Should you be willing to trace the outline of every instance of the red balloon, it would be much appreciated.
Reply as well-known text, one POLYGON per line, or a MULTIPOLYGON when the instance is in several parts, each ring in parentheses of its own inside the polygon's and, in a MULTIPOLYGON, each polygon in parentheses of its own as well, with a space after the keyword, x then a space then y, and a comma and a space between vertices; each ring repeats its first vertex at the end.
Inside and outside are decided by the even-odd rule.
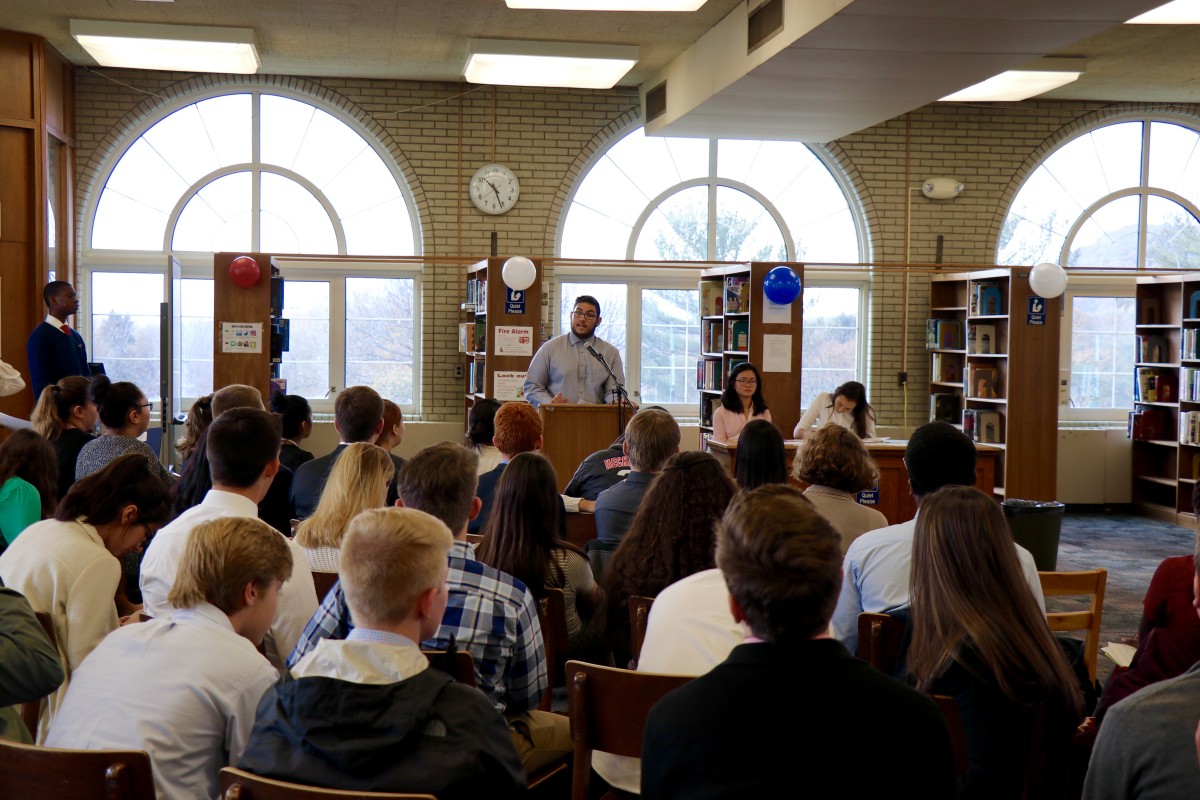
POLYGON ((260 277, 260 270, 256 261, 248 256, 239 256, 232 261, 229 268, 230 277, 234 284, 243 288, 248 288, 256 285, 260 277))

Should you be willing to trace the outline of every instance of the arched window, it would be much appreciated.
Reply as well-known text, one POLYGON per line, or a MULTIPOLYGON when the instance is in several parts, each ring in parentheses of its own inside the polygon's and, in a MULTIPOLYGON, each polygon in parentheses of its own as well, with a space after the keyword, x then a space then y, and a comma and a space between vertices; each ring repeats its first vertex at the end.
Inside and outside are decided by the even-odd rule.
MULTIPOLYGON (((166 255, 179 259, 184 271, 179 373, 185 398, 211 392, 212 314, 211 253, 222 251, 374 256, 413 255, 418 251, 419 231, 414 206, 395 161, 352 120, 295 94, 284 94, 273 88, 238 88, 228 93, 193 95, 131 133, 130 142, 102 176, 103 187, 84 216, 83 280, 85 317, 81 322, 94 355, 115 378, 136 381, 150 397, 158 394, 158 305, 166 291, 166 255)), ((415 273, 372 264, 324 275, 311 269, 292 276, 285 267, 285 314, 296 318, 282 371, 291 392, 322 400, 364 370, 384 377, 393 399, 407 407, 413 406, 419 360, 413 348, 399 348, 390 361, 372 349, 357 347, 352 310, 364 292, 374 298, 366 317, 396 320, 412 329, 417 293, 415 273), (346 328, 331 324, 330 308, 346 310, 346 328)))
MULTIPOLYGON (((803 143, 791 142, 648 137, 640 127, 615 143, 594 162, 574 192, 559 229, 559 256, 580 259, 856 262, 863 260, 864 236, 845 187, 822 159, 803 143)), ((578 293, 593 294, 605 303, 603 336, 623 350, 629 386, 643 401, 665 405, 681 412, 694 411, 698 395, 694 384, 699 344, 699 309, 695 276, 673 277, 670 273, 611 276, 581 267, 559 267, 556 273, 559 301, 559 328, 565 332, 570 304, 578 293)), ((861 346, 863 283, 822 281, 809 279, 805 286, 805 341, 828 342, 828 348, 804 348, 802 402, 807 403, 818 393, 858 376, 864 350, 861 346)))

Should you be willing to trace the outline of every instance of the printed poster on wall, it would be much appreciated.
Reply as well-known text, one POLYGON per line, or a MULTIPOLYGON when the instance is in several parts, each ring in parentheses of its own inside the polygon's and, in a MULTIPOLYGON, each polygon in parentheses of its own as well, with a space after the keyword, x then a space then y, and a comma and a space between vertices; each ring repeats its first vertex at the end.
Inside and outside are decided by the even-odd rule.
POLYGON ((529 326, 510 326, 496 325, 493 336, 496 356, 530 356, 533 352, 533 328, 529 326))
POLYGON ((761 372, 792 372, 791 355, 792 335, 766 334, 763 338, 763 352, 761 368, 761 372))
POLYGON ((263 322, 254 323, 221 322, 221 339, 222 353, 256 354, 263 352, 263 322))
POLYGON ((523 387, 527 373, 523 371, 494 371, 493 376, 493 382, 494 398, 500 401, 524 400, 523 387))

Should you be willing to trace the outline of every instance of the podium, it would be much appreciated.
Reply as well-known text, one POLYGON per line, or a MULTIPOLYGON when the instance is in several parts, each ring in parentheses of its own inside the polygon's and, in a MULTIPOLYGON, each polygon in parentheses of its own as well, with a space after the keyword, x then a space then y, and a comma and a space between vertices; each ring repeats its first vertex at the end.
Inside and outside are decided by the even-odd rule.
MULTIPOLYGON (((541 453, 549 459, 557 475, 559 493, 564 490, 581 461, 590 454, 609 447, 623 430, 619 425, 618 406, 602 404, 555 404, 543 403, 538 409, 544 428, 544 444, 541 453)), ((624 422, 627 423, 635 411, 627 405, 624 410, 624 422)))

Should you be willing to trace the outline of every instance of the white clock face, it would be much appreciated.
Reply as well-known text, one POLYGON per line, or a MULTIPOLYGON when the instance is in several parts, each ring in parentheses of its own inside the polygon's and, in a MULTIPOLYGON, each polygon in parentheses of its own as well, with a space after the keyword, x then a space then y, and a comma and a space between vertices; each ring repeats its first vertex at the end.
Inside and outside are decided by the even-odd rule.
POLYGON ((490 164, 482 167, 475 173, 470 182, 469 191, 472 202, 482 211, 489 214, 502 214, 510 210, 515 204, 519 196, 519 181, 513 172, 506 167, 498 164, 490 164))

